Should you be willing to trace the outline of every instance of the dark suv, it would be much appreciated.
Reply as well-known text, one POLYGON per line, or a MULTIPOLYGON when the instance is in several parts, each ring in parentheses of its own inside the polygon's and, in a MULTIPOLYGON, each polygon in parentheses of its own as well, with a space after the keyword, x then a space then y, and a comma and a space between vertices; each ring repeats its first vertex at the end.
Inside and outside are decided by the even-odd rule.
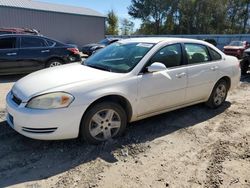
POLYGON ((243 54, 243 57, 240 63, 241 67, 241 71, 242 75, 246 74, 247 72, 250 68, 249 65, 250 67, 250 48, 249 48, 245 50, 243 54))
POLYGON ((65 44, 42 36, 34 35, 24 35, 8 34, 6 35, 0 35, 0 74, 2 75, 6 74, 27 73, 35 71, 47 67, 51 67, 60 65, 68 63, 78 62, 82 61, 78 49, 74 46, 65 44))

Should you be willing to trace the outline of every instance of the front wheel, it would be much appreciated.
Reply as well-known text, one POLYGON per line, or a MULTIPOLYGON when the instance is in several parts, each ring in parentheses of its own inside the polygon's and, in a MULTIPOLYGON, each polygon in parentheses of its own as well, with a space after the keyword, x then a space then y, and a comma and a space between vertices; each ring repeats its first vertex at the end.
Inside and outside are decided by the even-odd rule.
POLYGON ((210 96, 208 102, 207 100, 206 105, 210 107, 211 108, 217 108, 223 104, 223 103, 226 99, 228 91, 228 85, 226 81, 224 80, 220 80, 214 87, 212 92, 210 96))
POLYGON ((107 140, 121 135, 124 131, 126 127, 127 123, 127 115, 123 108, 118 104, 110 102, 102 102, 91 107, 86 113, 83 118, 81 125, 80 132, 80 136, 86 141, 90 143, 96 144, 107 140))

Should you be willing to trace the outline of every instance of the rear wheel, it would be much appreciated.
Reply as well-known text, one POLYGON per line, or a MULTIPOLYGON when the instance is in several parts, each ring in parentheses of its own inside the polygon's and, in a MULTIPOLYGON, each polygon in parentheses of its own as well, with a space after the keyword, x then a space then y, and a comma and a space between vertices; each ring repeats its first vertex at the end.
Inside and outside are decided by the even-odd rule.
POLYGON ((210 107, 211 108, 217 108, 223 104, 223 103, 226 99, 229 87, 228 89, 228 82, 227 84, 226 80, 219 80, 221 81, 217 82, 213 89, 213 90, 210 96, 208 102, 207 100, 206 105, 210 107))
POLYGON ((46 65, 46 67, 52 67, 59 66, 63 65, 63 62, 61 60, 57 59, 53 59, 49 61, 46 65))
POLYGON ((86 113, 82 121, 80 130, 80 134, 84 140, 90 143, 96 144, 110 139, 121 135, 124 131, 126 127, 127 123, 127 115, 123 108, 119 105, 115 103, 109 102, 102 102, 91 107, 86 113))

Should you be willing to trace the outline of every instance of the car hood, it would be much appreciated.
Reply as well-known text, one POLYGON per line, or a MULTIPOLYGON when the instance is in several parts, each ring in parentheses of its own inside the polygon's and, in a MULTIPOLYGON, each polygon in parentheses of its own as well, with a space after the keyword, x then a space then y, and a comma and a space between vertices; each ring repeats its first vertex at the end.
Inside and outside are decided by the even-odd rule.
POLYGON ((117 73, 113 73, 92 68, 76 63, 72 63, 74 64, 65 65, 57 67, 49 68, 30 74, 16 82, 12 89, 12 93, 19 98, 24 102, 28 102, 29 99, 35 96, 43 94, 52 90, 57 90, 55 89, 64 86, 68 86, 71 84, 77 84, 89 81, 97 81, 119 77, 121 74, 117 73))

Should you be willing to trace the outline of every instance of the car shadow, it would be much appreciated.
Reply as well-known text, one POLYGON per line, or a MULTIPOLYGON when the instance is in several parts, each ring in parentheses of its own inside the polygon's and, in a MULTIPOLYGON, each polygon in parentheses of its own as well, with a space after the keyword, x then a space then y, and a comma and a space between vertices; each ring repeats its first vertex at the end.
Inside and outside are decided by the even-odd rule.
POLYGON ((210 109, 201 104, 174 111, 136 122, 130 124, 127 129, 125 134, 121 137, 99 145, 90 145, 81 141, 79 139, 60 141, 40 141, 27 138, 17 133, 9 127, 5 121, 0 122, 0 187, 12 186, 21 183, 32 181, 45 179, 72 169, 77 166, 94 160, 100 158, 109 163, 115 163, 118 159, 114 156, 114 152, 132 144, 142 144, 155 139, 172 133, 181 129, 187 128, 208 120, 222 113, 231 106, 231 103, 225 102, 219 109, 210 109))

